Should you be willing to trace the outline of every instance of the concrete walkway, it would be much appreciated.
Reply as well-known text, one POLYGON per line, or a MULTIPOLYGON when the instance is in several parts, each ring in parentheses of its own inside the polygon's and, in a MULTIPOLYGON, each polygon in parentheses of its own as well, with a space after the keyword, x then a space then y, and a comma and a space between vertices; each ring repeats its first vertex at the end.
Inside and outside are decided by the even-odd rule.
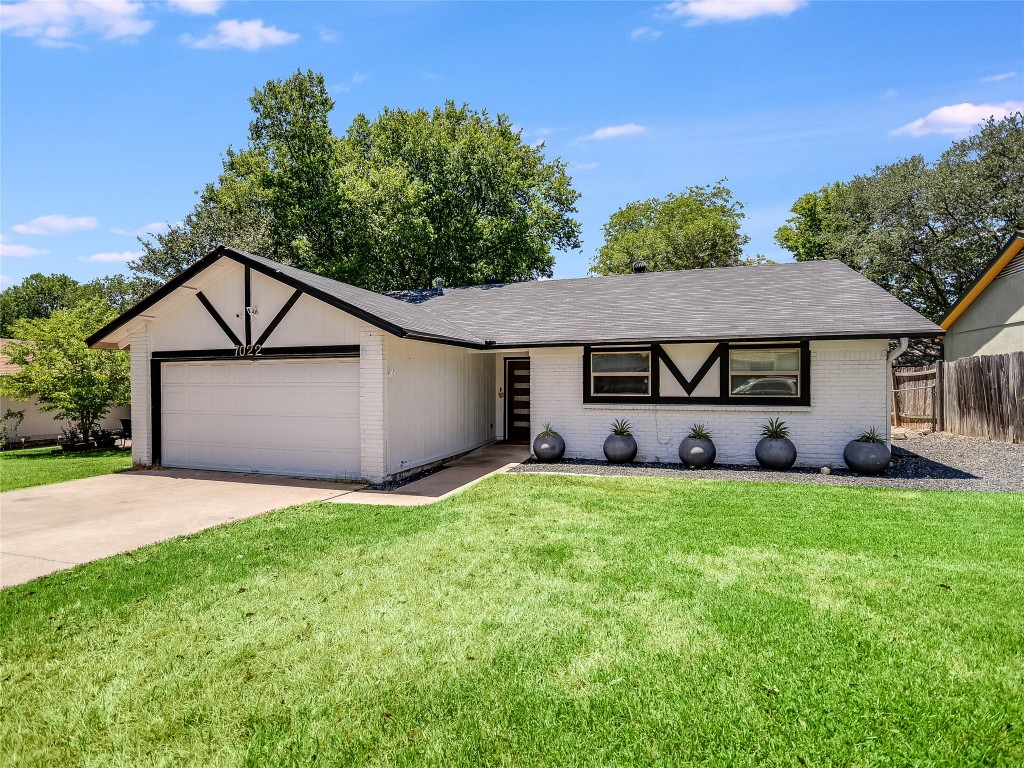
POLYGON ((408 506, 429 504, 445 498, 491 475, 506 471, 520 464, 530 456, 530 448, 525 445, 494 443, 476 450, 446 464, 444 469, 391 491, 356 490, 331 498, 330 502, 408 506))
POLYGON ((274 510, 318 500, 346 503, 412 506, 432 503, 495 473, 509 469, 529 457, 527 446, 490 445, 461 457, 438 472, 392 491, 368 491, 358 484, 248 474, 182 470, 150 470, 119 473, 42 486, 0 494, 0 587, 12 586, 83 563, 274 510))

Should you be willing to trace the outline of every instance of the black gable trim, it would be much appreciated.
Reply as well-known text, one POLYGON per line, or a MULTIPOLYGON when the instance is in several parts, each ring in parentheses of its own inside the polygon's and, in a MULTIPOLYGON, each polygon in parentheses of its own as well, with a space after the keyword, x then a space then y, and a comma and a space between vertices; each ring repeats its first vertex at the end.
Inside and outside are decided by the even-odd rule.
POLYGON ((473 348, 485 348, 481 345, 441 335, 410 331, 330 295, 307 283, 250 258, 246 255, 225 246, 219 246, 209 254, 192 265, 152 294, 88 337, 85 342, 91 347, 103 338, 148 310, 221 258, 227 258, 289 286, 398 337, 473 348))

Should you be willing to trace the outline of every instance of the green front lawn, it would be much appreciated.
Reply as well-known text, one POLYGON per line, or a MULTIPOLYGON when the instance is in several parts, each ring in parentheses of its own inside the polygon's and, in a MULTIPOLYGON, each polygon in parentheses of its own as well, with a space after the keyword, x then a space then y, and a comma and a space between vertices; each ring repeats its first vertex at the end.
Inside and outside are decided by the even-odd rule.
POLYGON ((119 556, 0 593, 2 624, 0 763, 22 766, 109 765, 271 766, 368 764, 379 765, 1021 765, 1024 757, 1024 495, 944 493, 761 483, 502 475, 436 505, 414 508, 308 504, 119 556))
POLYGON ((0 492, 112 473, 130 468, 132 463, 130 449, 117 449, 93 451, 78 453, 65 453, 55 446, 0 452, 0 492))

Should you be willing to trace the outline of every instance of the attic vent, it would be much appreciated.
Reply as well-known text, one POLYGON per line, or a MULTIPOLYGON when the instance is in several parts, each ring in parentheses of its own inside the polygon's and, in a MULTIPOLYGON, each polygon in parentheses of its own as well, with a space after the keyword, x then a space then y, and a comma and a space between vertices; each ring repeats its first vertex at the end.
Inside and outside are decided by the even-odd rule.
POLYGON ((499 283, 497 276, 492 274, 490 274, 485 277, 484 283, 488 285, 493 285, 499 283))
POLYGON ((636 261, 632 266, 632 272, 635 274, 644 274, 647 270, 647 266, 646 262, 642 261, 636 261))

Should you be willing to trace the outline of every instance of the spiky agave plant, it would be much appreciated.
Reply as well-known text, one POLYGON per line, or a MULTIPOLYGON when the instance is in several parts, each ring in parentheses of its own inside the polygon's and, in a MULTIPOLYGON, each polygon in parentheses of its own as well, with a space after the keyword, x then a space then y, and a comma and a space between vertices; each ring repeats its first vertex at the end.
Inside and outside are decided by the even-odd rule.
POLYGON ((873 425, 869 430, 864 431, 856 438, 857 442, 883 444, 886 442, 873 425))
POLYGON ((616 419, 611 426, 611 434, 619 436, 632 436, 631 427, 630 423, 624 419, 616 419))
POLYGON ((712 433, 707 429, 706 424, 700 423, 692 426, 689 432, 688 437, 692 439, 711 441, 712 439, 712 433))
POLYGON ((788 438, 789 434, 789 428, 778 418, 773 418, 761 427, 761 435, 766 438, 779 440, 788 438))

